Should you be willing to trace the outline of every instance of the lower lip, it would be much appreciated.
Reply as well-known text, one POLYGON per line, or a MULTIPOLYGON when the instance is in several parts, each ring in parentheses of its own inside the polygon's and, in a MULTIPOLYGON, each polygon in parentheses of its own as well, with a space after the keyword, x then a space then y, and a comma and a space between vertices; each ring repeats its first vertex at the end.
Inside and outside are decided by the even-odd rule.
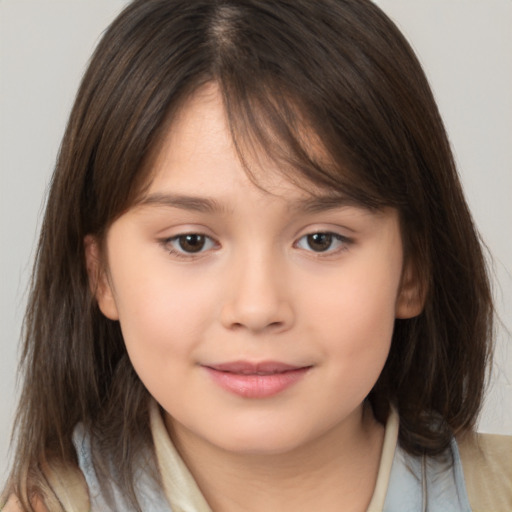
POLYGON ((242 374, 216 370, 212 368, 205 367, 212 379, 222 388, 232 393, 245 398, 267 398, 279 394, 296 383, 303 378, 311 367, 306 367, 268 375, 242 374))

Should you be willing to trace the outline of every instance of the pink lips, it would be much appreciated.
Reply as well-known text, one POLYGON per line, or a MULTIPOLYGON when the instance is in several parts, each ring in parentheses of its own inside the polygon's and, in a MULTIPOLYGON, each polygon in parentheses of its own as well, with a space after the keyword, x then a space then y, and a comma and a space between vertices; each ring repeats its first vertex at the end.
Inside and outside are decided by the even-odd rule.
POLYGON ((264 398, 273 396, 283 391, 301 379, 309 370, 311 366, 300 367, 272 361, 253 363, 242 361, 233 362, 203 366, 208 372, 212 379, 224 389, 245 398, 264 398))

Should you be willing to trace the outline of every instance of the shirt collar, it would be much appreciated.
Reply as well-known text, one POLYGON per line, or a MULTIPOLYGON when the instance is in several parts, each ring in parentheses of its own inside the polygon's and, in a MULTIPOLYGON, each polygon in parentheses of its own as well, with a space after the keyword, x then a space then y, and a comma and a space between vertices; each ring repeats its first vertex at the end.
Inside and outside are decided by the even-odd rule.
MULTIPOLYGON (((193 477, 180 456, 167 433, 159 407, 156 402, 152 401, 150 409, 151 428, 157 460, 165 495, 174 512, 212 512, 193 477)), ((397 444, 399 421, 397 412, 392 409, 387 421, 377 480, 373 495, 367 512, 382 512, 384 505, 390 477, 393 460, 397 444)))

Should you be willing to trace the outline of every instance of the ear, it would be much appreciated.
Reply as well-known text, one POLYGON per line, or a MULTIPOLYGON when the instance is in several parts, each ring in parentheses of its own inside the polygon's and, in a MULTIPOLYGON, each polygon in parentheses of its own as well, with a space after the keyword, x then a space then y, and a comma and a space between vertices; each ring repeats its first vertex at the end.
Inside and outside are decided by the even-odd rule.
POLYGON ((403 319, 408 319, 419 315, 422 311, 424 306, 426 295, 426 286, 422 279, 420 278, 413 262, 409 261, 404 266, 399 292, 397 297, 395 313, 396 318, 403 319))
POLYGON ((95 297, 102 313, 108 318, 112 320, 119 320, 118 312, 111 283, 110 282, 106 267, 101 253, 100 244, 97 238, 92 235, 87 235, 84 239, 84 246, 86 266, 89 281, 89 285, 92 293, 95 297))

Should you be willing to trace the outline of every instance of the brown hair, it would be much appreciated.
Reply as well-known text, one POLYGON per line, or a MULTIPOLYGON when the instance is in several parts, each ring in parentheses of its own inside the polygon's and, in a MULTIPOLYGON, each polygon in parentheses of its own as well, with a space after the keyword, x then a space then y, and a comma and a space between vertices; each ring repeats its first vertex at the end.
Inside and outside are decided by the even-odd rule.
POLYGON ((93 459, 101 481, 115 480, 133 500, 133 462, 143 446, 151 446, 147 405, 149 396, 127 357, 119 325, 101 315, 89 286, 82 243, 88 233, 101 238, 113 220, 132 204, 150 172, 150 160, 174 111, 202 84, 215 80, 221 89, 233 137, 242 158, 255 144, 278 161, 291 180, 298 176, 350 195, 370 208, 393 207, 399 211, 406 256, 413 263, 425 295, 424 311, 413 319, 397 320, 388 361, 369 398, 377 418, 383 423, 392 403, 401 414, 400 444, 411 453, 440 454, 452 435, 472 428, 480 407, 491 346, 493 310, 488 278, 479 240, 462 193, 447 137, 428 83, 413 51, 393 23, 369 0, 135 0, 110 26, 95 52, 78 93, 56 165, 39 242, 25 323, 22 362, 24 384, 17 416, 17 451, 8 491, 17 493, 28 510, 31 492, 44 488, 41 465, 53 457, 76 465, 71 438, 76 423, 83 422, 100 448, 93 459), (330 163, 316 161, 304 143, 304 125, 322 144, 330 163), (110 467, 122 468, 112 476, 110 467))

